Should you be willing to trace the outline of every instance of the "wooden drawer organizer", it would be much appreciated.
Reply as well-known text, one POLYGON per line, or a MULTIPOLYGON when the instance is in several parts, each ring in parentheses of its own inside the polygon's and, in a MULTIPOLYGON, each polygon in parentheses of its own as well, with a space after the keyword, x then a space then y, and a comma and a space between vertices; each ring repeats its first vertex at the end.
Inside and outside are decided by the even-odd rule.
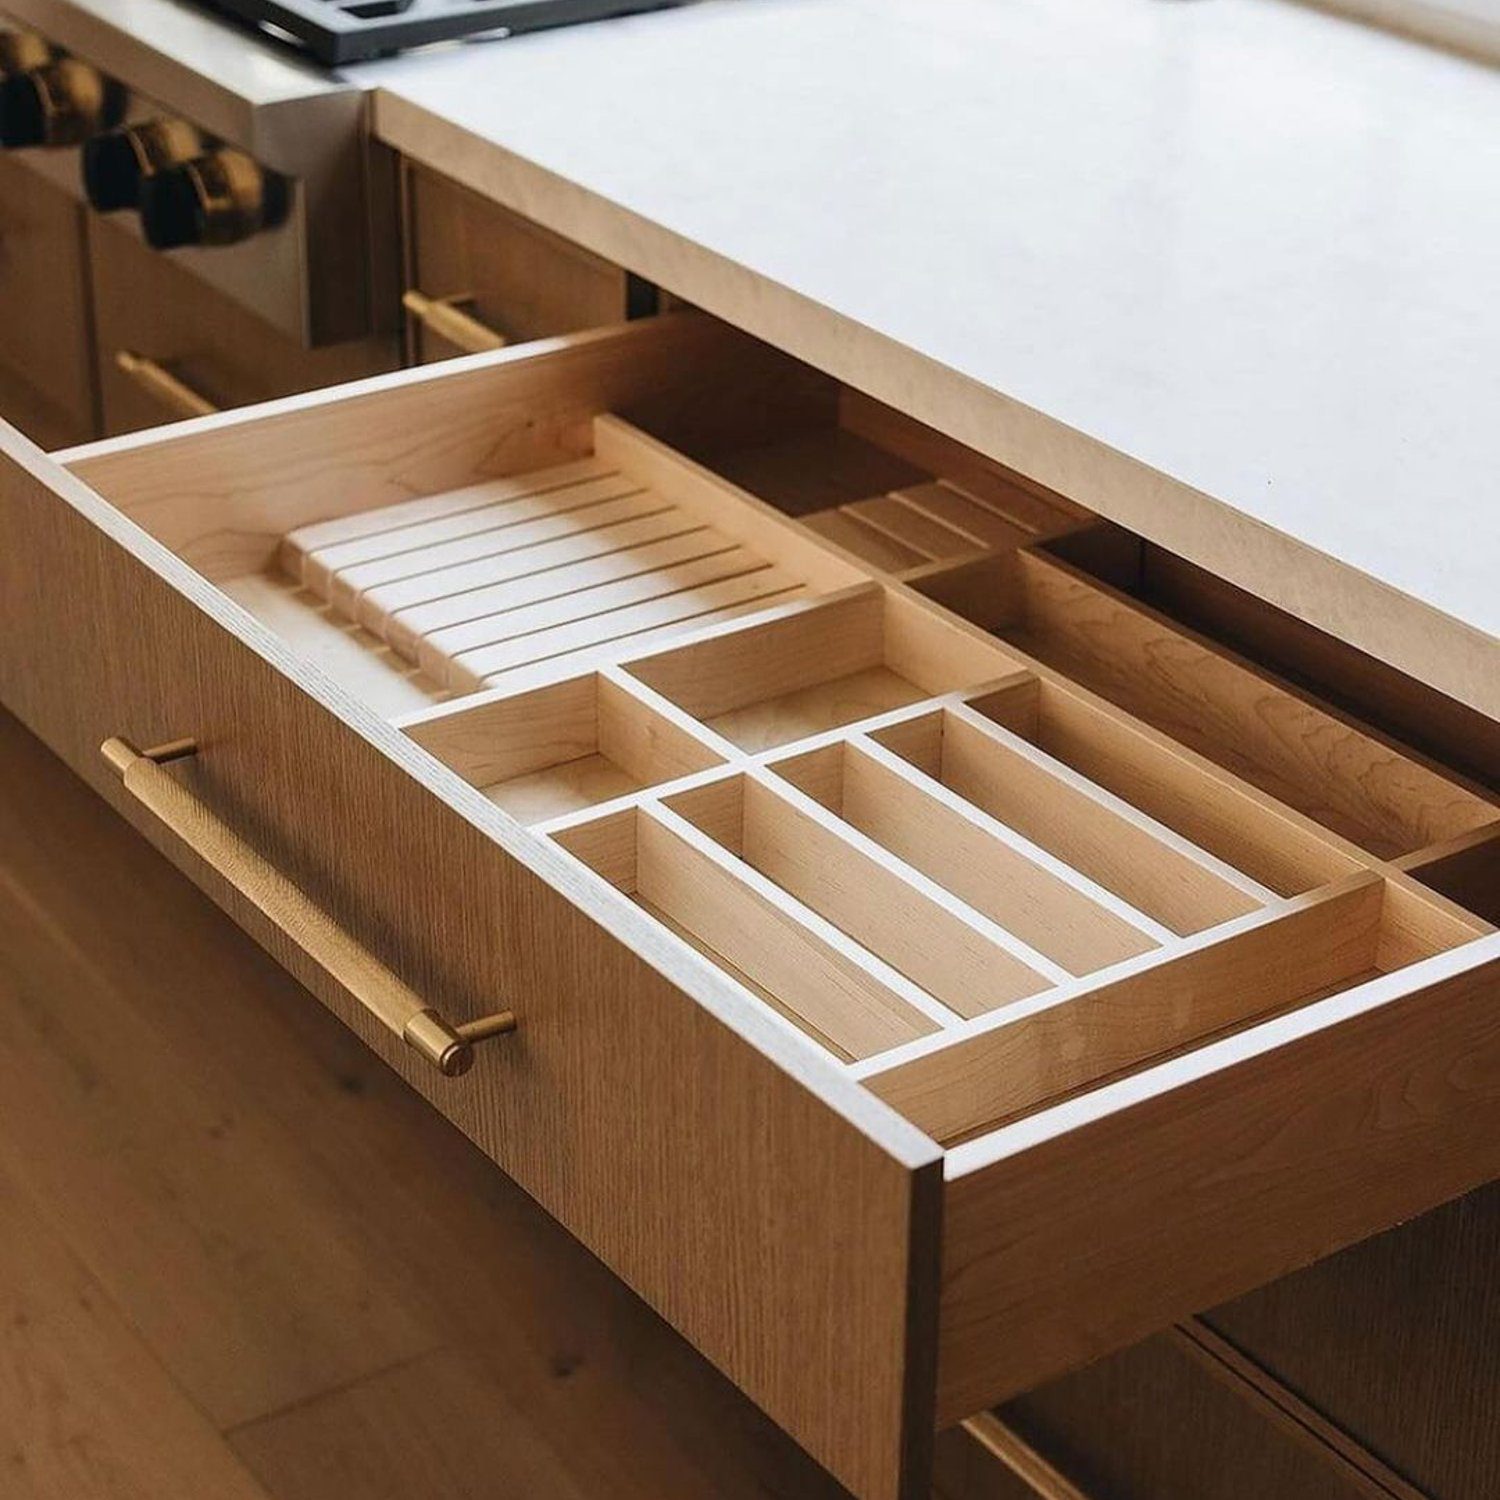
POLYGON ((698 317, 674 317, 402 375, 76 452, 8 484, 13 523, 40 532, 37 496, 51 490, 98 528, 101 579, 122 548, 146 559, 164 601, 107 624, 124 643, 37 685, 19 658, 68 633, 70 617, 17 573, 5 697, 99 785, 94 748, 105 734, 202 736, 201 794, 248 826, 343 925, 459 1013, 513 1003, 521 1024, 457 1085, 431 1079, 330 981, 230 900, 227 905, 454 1119, 861 1495, 921 1494, 933 1429, 1487 1179, 1500 1169, 1500 936, 1418 878, 1500 835, 1492 796, 1216 647, 1048 550, 1089 518, 936 435, 698 317))

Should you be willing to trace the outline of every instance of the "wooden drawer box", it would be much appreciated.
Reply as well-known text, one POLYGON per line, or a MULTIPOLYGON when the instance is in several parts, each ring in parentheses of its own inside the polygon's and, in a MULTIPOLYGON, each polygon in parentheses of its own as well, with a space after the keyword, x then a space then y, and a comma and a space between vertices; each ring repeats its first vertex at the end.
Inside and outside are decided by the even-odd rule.
POLYGON ((1488 794, 1245 665, 1048 552, 1036 539, 1080 520, 977 459, 705 319, 677 315, 375 380, 48 457, 5 436, 0 697, 484 1149, 859 1495, 923 1494, 935 1428, 1468 1189, 1500 1172, 1500 936, 1417 879, 1425 864, 1493 837, 1500 814, 1488 794), (899 471, 898 508, 966 522, 958 555, 902 564, 928 594, 725 480, 698 453, 746 477, 781 444, 850 478, 840 506, 899 471), (518 1028, 473 1046, 473 1070, 448 1079, 397 1034, 423 1044, 504 1009, 518 1028), (162 766, 130 751, 184 737, 197 753, 162 766), (1191 737, 1156 728, 1191 700, 1191 737))
POLYGON ((654 292, 620 268, 515 213, 423 167, 402 162, 408 356, 415 362, 430 362, 509 344, 612 324, 654 309, 654 292))

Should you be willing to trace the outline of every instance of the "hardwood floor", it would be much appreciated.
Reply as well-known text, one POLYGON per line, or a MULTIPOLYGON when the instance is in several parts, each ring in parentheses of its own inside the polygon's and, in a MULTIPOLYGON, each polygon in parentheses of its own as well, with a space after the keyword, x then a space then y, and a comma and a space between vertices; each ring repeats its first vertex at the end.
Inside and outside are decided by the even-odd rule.
POLYGON ((830 1500, 845 1493, 663 1323, 397 1079, 9 717, 0 713, 0 1494, 7 1500, 462 1500, 479 1497, 830 1500))

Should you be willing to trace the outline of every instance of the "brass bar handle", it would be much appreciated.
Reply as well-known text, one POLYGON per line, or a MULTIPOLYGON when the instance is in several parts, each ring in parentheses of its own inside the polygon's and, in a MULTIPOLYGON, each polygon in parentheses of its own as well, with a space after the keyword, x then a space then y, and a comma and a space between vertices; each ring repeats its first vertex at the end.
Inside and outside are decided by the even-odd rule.
POLYGON ((1040 1500, 1089 1500, 1089 1496, 994 1412, 985 1412, 964 1421, 961 1425, 970 1438, 1000 1462, 1040 1500))
POLYGON ((473 301, 471 294, 461 294, 434 299, 414 288, 406 291, 402 298, 403 307, 417 320, 450 343, 468 353, 488 352, 506 347, 505 337, 471 314, 462 310, 461 304, 473 301))
POLYGON ((165 763, 196 754, 197 746, 193 740, 179 740, 141 751, 117 736, 101 744, 102 757, 118 773, 126 790, 351 994, 385 1026, 450 1078, 466 1072, 473 1062, 473 1043, 516 1030, 515 1013, 507 1010, 467 1023, 451 1025, 312 901, 298 887, 223 822, 198 797, 165 769, 165 763))
POLYGON ((114 361, 117 368, 151 397, 179 417, 197 417, 215 414, 221 409, 155 361, 128 350, 121 349, 115 352, 114 361))

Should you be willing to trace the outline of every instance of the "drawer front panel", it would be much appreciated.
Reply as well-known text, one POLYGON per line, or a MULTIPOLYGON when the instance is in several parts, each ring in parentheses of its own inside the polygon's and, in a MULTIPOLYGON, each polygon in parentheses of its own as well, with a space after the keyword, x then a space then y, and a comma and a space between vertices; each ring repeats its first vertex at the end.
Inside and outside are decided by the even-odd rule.
POLYGON ((121 353, 152 361, 213 407, 227 409, 336 384, 393 368, 397 361, 393 338, 373 338, 314 349, 304 348, 106 218, 95 215, 88 224, 89 266, 96 319, 98 374, 106 433, 121 434, 181 419, 187 412, 120 368, 121 353))
POLYGON ((133 817, 99 759, 99 742, 120 733, 143 745, 192 733, 201 753, 179 770, 201 798, 402 977, 456 1021, 512 1004, 521 1017, 518 1034, 480 1047, 473 1072, 455 1083, 426 1069, 158 826, 140 825, 330 1007, 852 1488, 878 1497, 918 1493, 930 1438, 931 1366, 931 1351, 913 1333, 931 1327, 936 1281, 937 1160, 915 1132, 870 1115, 856 1124, 857 1099, 835 1108, 785 1067, 743 1037, 598 925, 596 892, 554 888, 501 846, 520 839, 470 790, 288 653, 211 587, 14 433, 3 432, 0 521, 12 542, 0 561, 0 697, 81 775, 133 817), (452 800, 418 783, 435 779, 452 800))
POLYGON ((0 334, 0 364, 36 398, 37 413, 18 413, 22 422, 30 417, 39 440, 79 441, 92 434, 94 402, 82 212, 75 200, 13 156, 0 155, 0 334))
POLYGON ((1013 1127, 1012 1150, 988 1142, 993 1161, 968 1172, 950 1155, 945 1235, 938 1421, 947 1423, 1149 1333, 1178 1317, 1266 1282, 1366 1235, 1423 1212, 1500 1174, 1500 936, 1420 966, 1430 977, 1387 976, 1385 1003, 1331 999, 1013 1127))

